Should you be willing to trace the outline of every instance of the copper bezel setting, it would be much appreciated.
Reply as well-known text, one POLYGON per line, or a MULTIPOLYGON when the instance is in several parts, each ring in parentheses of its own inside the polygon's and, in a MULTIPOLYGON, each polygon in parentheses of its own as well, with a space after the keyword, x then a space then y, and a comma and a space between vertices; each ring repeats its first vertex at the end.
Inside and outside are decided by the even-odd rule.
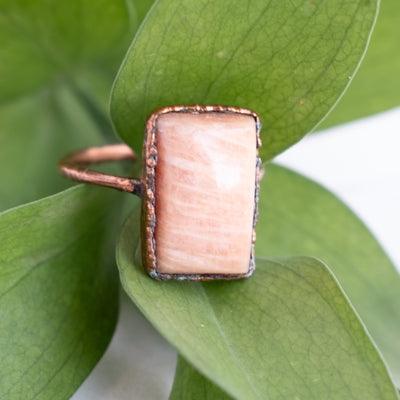
POLYGON ((157 110, 151 114, 147 121, 143 149, 143 166, 141 179, 142 191, 141 228, 142 258, 144 266, 150 276, 158 280, 231 280, 251 277, 255 269, 254 246, 256 237, 255 228, 258 217, 258 210, 259 188, 262 171, 262 166, 261 161, 258 155, 258 150, 261 146, 260 133, 261 127, 261 123, 257 114, 250 110, 243 108, 239 108, 227 106, 198 105, 188 106, 175 106, 165 107, 157 110), (167 113, 231 113, 247 115, 254 118, 256 126, 256 135, 255 184, 252 241, 249 262, 249 268, 247 272, 242 274, 179 274, 161 273, 157 271, 156 246, 154 235, 154 231, 156 222, 155 207, 155 172, 158 154, 156 142, 157 130, 157 120, 159 116, 167 113))

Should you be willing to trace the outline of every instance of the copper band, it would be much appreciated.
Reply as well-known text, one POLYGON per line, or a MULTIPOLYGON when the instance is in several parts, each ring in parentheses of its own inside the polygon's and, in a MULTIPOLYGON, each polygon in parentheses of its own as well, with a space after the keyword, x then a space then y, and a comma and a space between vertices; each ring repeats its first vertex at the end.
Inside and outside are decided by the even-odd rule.
POLYGON ((137 156, 130 147, 124 144, 114 144, 98 147, 92 147, 87 149, 74 152, 67 155, 58 162, 58 167, 62 175, 73 181, 98 185, 116 189, 117 190, 132 193, 141 197, 141 182, 137 179, 121 177, 102 173, 85 168, 90 165, 108 162, 128 160, 134 161, 137 160, 137 156))

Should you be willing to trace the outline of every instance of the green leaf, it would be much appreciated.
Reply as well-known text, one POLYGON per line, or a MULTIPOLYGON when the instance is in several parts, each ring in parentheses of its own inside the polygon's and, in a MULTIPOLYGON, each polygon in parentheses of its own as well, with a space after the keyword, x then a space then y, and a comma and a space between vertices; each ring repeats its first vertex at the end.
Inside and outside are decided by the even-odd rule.
POLYGON ((79 186, 62 193, 0 214, 0 242, 2 246, 0 257, 0 319, 1 323, 0 338, 0 398, 9 400, 18 399, 68 399, 86 377, 104 352, 113 332, 118 311, 118 281, 115 267, 111 257, 110 236, 104 234, 105 227, 112 225, 110 209, 113 202, 113 193, 104 190, 79 186))
POLYGON ((94 2, 87 0, 73 0, 65 2, 18 0, 4 0, 0 6, 0 107, 0 146, 6 150, 0 159, 0 180, 8 183, 0 189, 0 209, 4 209, 49 195, 68 186, 67 180, 60 177, 56 168, 57 160, 67 152, 79 148, 116 141, 106 110, 112 81, 137 24, 134 20, 134 12, 125 0, 102 0, 94 2))
POLYGON ((330 193, 315 183, 288 170, 272 165, 268 165, 261 186, 259 209, 259 222, 257 226, 256 256, 283 256, 305 254, 320 258, 329 265, 338 280, 377 344, 398 384, 400 383, 400 276, 371 234, 352 212, 330 193))
POLYGON ((50 2, 46 0, 3 0, 0 6, 0 36, 2 45, 0 47, 0 77, 0 101, 32 91, 62 77, 72 77, 81 73, 80 68, 85 67, 89 64, 95 69, 115 69, 127 44, 130 20, 124 0, 99 0, 95 2, 88 0, 71 0, 67 2, 50 2))
POLYGON ((323 123, 321 128, 341 123, 375 113, 400 105, 400 81, 397 77, 400 69, 400 23, 400 2, 396 0, 385 0, 380 3, 379 17, 365 58, 349 89, 335 109, 323 123))
POLYGON ((0 107, 0 148, 5 149, 0 158, 0 181, 8 183, 0 186, 0 210, 2 210, 52 194, 67 187, 70 183, 60 175, 57 169, 57 161, 69 151, 94 145, 102 145, 104 141, 99 134, 99 130, 107 128, 107 124, 100 128, 80 100, 65 84, 38 92, 34 95, 28 96, 8 102, 0 107))
POLYGON ((126 224, 121 235, 117 251, 117 259, 124 288, 145 315, 173 346, 203 374, 235 398, 247 400, 265 398, 289 398, 322 399, 328 392, 336 399, 352 398, 363 399, 398 399, 397 395, 384 364, 361 323, 334 278, 322 263, 312 258, 303 257, 257 260, 257 272, 249 280, 220 282, 161 282, 151 279, 140 266, 139 235, 139 214, 136 210, 126 224))
POLYGON ((265 161, 271 158, 297 141, 313 128, 326 114, 338 99, 348 84, 363 55, 377 11, 376 1, 366 0, 330 2, 296 0, 289 3, 277 0, 228 1, 196 0, 159 0, 152 9, 134 40, 117 78, 112 95, 111 106, 112 119, 121 138, 139 152, 142 146, 144 122, 149 113, 158 107, 177 104, 219 104, 250 108, 258 113, 264 126, 262 136, 264 145, 260 152, 265 161))
POLYGON ((213 400, 232 400, 232 397, 228 395, 218 387, 203 376, 180 356, 178 356, 178 360, 176 370, 174 384, 170 395, 169 400, 188 400, 192 399, 213 400))

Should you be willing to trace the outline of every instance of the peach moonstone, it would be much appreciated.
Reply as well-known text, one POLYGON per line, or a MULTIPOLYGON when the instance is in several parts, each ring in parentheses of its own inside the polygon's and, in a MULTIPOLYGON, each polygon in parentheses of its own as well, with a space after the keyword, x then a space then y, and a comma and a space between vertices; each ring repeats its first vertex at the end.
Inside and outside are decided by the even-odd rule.
POLYGON ((158 152, 158 159, 155 171, 155 251, 158 272, 170 274, 243 274, 248 272, 249 268, 252 238, 255 188, 256 160, 256 125, 253 116, 236 113, 182 113, 171 112, 158 116, 155 144, 158 152))

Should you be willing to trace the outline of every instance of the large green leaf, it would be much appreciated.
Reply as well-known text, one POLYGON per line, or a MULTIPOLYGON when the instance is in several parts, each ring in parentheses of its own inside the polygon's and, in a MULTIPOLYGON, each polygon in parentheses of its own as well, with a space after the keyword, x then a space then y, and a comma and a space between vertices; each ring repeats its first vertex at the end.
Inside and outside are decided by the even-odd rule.
POLYGON ((305 254, 320 258, 329 265, 377 344, 392 372, 398 385, 400 384, 400 276, 371 234, 352 212, 330 193, 314 183, 288 170, 272 165, 268 165, 261 186, 259 209, 260 215, 257 229, 256 256, 283 256, 305 254))
POLYGON ((400 69, 400 2, 396 0, 382 0, 380 6, 379 15, 366 56, 348 91, 335 109, 322 124, 322 128, 365 116, 385 110, 392 107, 400 105, 400 81, 398 77, 400 69))
POLYGON ((264 127, 262 134, 264 144, 260 152, 266 161, 297 141, 314 127, 332 107, 348 84, 364 52, 377 10, 376 1, 353 1, 319 2, 296 0, 289 3, 278 0, 254 0, 247 2, 239 0, 159 0, 152 9, 134 40, 117 78, 112 97, 111 110, 113 121, 120 136, 137 151, 141 149, 145 119, 154 108, 174 104, 220 104, 251 108, 259 114, 264 127))
POLYGON ((68 399, 85 378, 101 356, 109 341, 116 322, 118 302, 118 283, 116 269, 111 257, 110 236, 104 234, 104 227, 110 225, 110 210, 114 197, 104 190, 79 186, 57 195, 0 214, 0 241, 2 248, 0 256, 0 371, 0 398, 9 400, 18 399, 68 399))
POLYGON ((199 371, 236 398, 247 400, 265 398, 293 398, 322 399, 328 392, 332 399, 354 398, 361 399, 398 399, 397 395, 382 360, 336 281, 324 265, 315 259, 305 257, 257 260, 257 270, 255 276, 248 280, 225 282, 159 282, 150 278, 140 265, 139 236, 139 214, 136 209, 123 230, 118 247, 117 258, 122 282, 126 291, 150 321, 199 371))

